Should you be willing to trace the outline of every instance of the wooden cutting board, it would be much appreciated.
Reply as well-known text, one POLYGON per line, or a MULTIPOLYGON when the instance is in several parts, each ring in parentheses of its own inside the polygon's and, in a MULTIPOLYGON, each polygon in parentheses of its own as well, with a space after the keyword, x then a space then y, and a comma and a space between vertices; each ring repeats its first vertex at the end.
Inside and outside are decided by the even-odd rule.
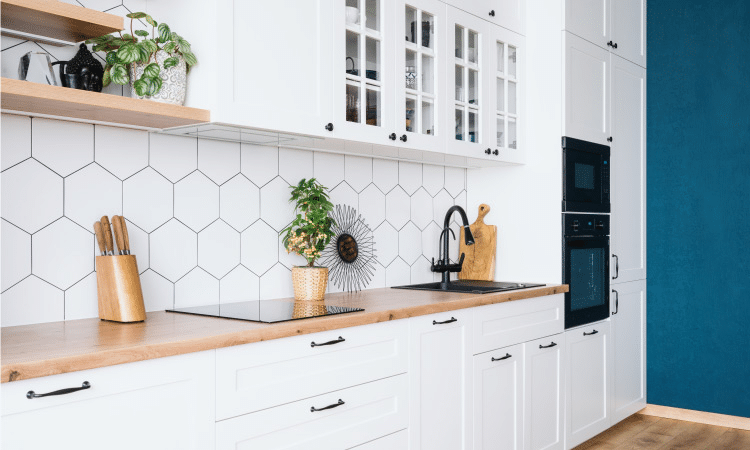
POLYGON ((488 225, 484 223, 484 217, 489 213, 490 209, 489 205, 485 204, 481 204, 478 209, 478 216, 476 220, 470 227, 472 233, 475 241, 474 245, 467 246, 464 241, 464 230, 461 226, 459 243, 460 241, 459 255, 464 252, 465 256, 462 271, 458 273, 458 278, 462 280, 479 280, 492 281, 494 280, 497 237, 497 227, 494 225, 488 225))

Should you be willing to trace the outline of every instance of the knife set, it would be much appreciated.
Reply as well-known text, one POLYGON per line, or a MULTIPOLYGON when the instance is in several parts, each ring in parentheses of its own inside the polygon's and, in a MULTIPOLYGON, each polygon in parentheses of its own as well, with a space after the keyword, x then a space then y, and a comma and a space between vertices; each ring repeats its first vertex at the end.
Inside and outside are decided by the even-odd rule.
POLYGON ((101 255, 96 257, 96 265, 99 319, 118 322, 137 322, 144 321, 146 317, 141 285, 135 255, 131 255, 127 228, 124 218, 120 216, 112 216, 112 227, 114 231, 114 241, 108 217, 104 215, 94 226, 97 241, 101 255), (118 249, 117 254, 114 247, 115 241, 118 249))

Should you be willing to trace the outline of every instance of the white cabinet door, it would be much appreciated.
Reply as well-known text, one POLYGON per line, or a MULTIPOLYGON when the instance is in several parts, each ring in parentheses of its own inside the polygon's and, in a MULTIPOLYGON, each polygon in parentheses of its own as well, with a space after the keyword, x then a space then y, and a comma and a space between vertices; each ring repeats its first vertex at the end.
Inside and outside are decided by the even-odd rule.
POLYGON ((214 448, 214 350, 191 354, 132 363, 2 384, 2 448, 22 450, 51 449, 56 448, 92 450, 105 448, 112 449, 206 450, 214 448), (43 394, 69 388, 80 387, 88 381, 90 388, 67 394, 28 399, 27 392, 43 394))
POLYGON ((457 310, 449 312, 417 317, 409 319, 411 352, 409 372, 410 382, 410 438, 412 450, 467 450, 471 448, 472 429, 471 406, 472 381, 471 370, 471 327, 472 317, 471 310, 457 310))
POLYGON ((566 379, 566 448, 572 448, 602 432, 610 426, 609 409, 609 374, 607 367, 609 349, 610 324, 609 320, 565 331, 567 368, 566 379))
MULTIPOLYGON (((607 43, 611 40, 610 21, 610 0, 565 0, 565 24, 564 29, 602 48, 608 49, 607 43)), ((628 2, 631 0, 615 0, 611 3, 624 2, 628 2)))
POLYGON ((647 277, 646 250, 647 241, 646 214, 646 69, 613 55, 612 60, 612 139, 611 147, 612 177, 612 227, 611 231, 612 251, 611 271, 613 284, 643 279, 647 277))
POLYGON ((474 356, 474 450, 523 450, 523 344, 513 346, 485 353, 474 356))
MULTIPOLYGON (((613 53, 639 65, 643 67, 647 67, 647 49, 646 51, 647 37, 646 26, 647 4, 646 0, 614 0, 612 3, 611 18, 612 34, 612 41, 617 46, 611 49, 613 53)), ((575 2, 579 0, 571 0, 575 2)))
POLYGON ((529 342, 523 344, 525 360, 524 371, 524 450, 562 450, 564 446, 563 415, 563 390, 564 362, 562 352, 565 342, 565 334, 559 334, 529 342))
POLYGON ((605 145, 609 144, 607 139, 610 135, 609 107, 610 99, 610 55, 608 51, 566 31, 565 36, 564 104, 564 135, 605 145))
POLYGON ((611 412, 612 424, 617 423, 640 410, 646 406, 646 314, 647 308, 646 279, 614 286, 613 311, 611 319, 612 333, 612 346, 610 370, 612 374, 611 404, 611 412))

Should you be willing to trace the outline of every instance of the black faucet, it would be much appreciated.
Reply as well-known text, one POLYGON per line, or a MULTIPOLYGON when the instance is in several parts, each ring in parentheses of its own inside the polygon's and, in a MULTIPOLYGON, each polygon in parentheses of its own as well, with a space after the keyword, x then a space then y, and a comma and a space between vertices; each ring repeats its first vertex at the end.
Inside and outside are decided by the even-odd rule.
POLYGON ((462 220, 464 231, 465 245, 474 245, 474 239, 470 229, 467 216, 463 208, 455 204, 447 211, 444 222, 444 227, 439 239, 442 247, 442 254, 439 254, 439 258, 436 265, 434 258, 432 259, 431 272, 442 272, 441 289, 448 290, 450 282, 450 272, 461 272, 465 254, 462 253, 457 264, 450 264, 449 257, 449 234, 453 234, 455 240, 455 233, 450 229, 449 222, 453 213, 457 211, 460 215, 462 220))

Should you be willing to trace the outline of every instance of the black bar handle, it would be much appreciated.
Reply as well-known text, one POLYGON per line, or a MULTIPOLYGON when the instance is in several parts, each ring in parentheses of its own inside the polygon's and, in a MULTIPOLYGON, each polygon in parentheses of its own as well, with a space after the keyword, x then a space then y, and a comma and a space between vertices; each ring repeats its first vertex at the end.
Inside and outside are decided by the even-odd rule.
POLYGON ((616 273, 614 277, 612 277, 612 279, 616 279, 619 278, 619 259, 618 255, 614 254, 612 254, 612 257, 614 257, 616 262, 616 273))
POLYGON ((557 345, 558 344, 554 342, 550 342, 552 343, 546 346, 539 345, 539 347, 540 349, 544 349, 551 348, 557 345))
POLYGON ((310 408, 311 413, 312 412, 317 412, 326 410, 338 407, 339 406, 343 405, 346 403, 341 399, 339 399, 338 402, 319 409, 314 407, 314 406, 310 408))
POLYGON ((43 394, 37 394, 33 391, 28 391, 26 395, 27 398, 30 399, 52 396, 63 395, 75 392, 82 390, 89 389, 91 386, 88 381, 84 381, 81 387, 67 388, 47 393, 43 394))
POLYGON ((598 332, 595 328, 592 332, 588 333, 584 331, 583 334, 584 336, 588 336, 597 334, 598 332))
POLYGON ((619 293, 618 291, 613 289, 612 291, 615 293, 616 299, 616 310, 611 314, 613 315, 617 314, 619 311, 619 293))
POLYGON ((451 319, 444 321, 438 322, 434 320, 433 321, 433 325, 446 324, 455 322, 459 319, 454 318, 456 317, 451 317, 451 319))
POLYGON ((508 353, 506 353, 506 355, 502 357, 498 358, 491 357, 491 361, 495 362, 496 361, 500 361, 508 359, 512 357, 513 356, 508 353))
POLYGON ((322 343, 311 342, 311 347, 332 345, 343 342, 346 340, 342 337, 340 335, 337 339, 322 343))

